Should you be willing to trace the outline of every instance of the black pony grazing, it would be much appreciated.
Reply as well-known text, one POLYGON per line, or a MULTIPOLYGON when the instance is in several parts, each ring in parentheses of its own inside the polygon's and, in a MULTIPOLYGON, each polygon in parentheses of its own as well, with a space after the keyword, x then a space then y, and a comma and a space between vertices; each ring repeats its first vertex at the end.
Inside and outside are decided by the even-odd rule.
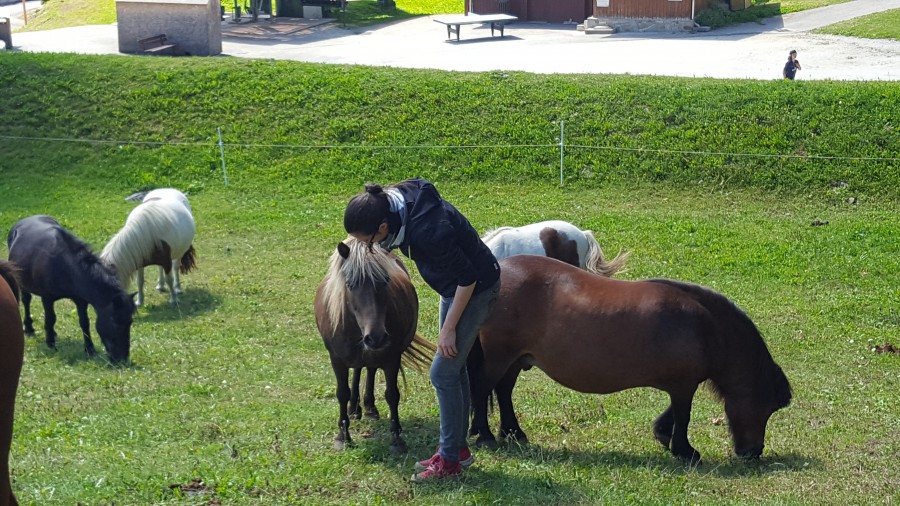
POLYGON ((133 298, 124 291, 113 270, 103 264, 87 245, 49 216, 39 215, 22 219, 13 226, 8 236, 9 259, 21 267, 22 301, 25 309, 24 330, 29 336, 34 333, 30 307, 32 295, 40 296, 44 307, 46 340, 48 347, 55 348, 56 337, 54 304, 57 299, 69 298, 75 303, 88 356, 96 352, 91 339, 87 305, 93 306, 97 315, 96 328, 112 362, 120 362, 129 359, 130 333, 135 308, 133 298))

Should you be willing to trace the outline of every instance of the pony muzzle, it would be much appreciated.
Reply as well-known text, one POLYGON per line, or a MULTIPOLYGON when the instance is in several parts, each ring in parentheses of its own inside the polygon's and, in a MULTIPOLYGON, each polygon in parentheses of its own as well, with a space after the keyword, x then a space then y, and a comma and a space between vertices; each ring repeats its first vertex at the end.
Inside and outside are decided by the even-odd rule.
POLYGON ((362 342, 365 349, 371 351, 378 351, 385 347, 389 342, 387 333, 381 332, 376 333, 372 332, 373 333, 366 333, 363 337, 362 342))

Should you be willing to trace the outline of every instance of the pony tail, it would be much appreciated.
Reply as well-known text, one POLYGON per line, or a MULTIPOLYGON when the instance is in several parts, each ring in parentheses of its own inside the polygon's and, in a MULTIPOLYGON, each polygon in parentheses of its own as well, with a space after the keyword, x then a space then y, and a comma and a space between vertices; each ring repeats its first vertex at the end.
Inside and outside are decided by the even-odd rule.
POLYGON ((17 264, 10 262, 0 260, 0 275, 10 288, 16 301, 20 303, 20 283, 21 269, 17 264))
POLYGON ((583 268, 590 272, 606 277, 610 277, 622 270, 630 255, 630 252, 621 252, 613 259, 607 262, 600 247, 598 242, 591 231, 585 229, 584 234, 588 244, 588 253, 583 268))

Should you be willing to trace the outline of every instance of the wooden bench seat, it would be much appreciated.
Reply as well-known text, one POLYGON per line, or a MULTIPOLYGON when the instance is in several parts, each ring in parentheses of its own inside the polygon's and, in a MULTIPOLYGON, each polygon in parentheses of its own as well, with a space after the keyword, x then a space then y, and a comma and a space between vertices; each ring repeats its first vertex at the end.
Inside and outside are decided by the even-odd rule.
POLYGON ((154 35, 154 36, 138 40, 138 42, 143 52, 147 54, 173 54, 177 48, 177 44, 169 43, 165 34, 154 35))
POLYGON ((471 13, 467 15, 438 16, 433 21, 446 25, 447 29, 448 39, 451 39, 451 34, 456 34, 456 40, 459 41, 460 25, 477 24, 490 24, 491 30, 491 35, 493 38, 495 30, 499 30, 501 38, 504 36, 504 28, 505 24, 516 21, 518 17, 507 14, 486 14, 482 15, 471 13))

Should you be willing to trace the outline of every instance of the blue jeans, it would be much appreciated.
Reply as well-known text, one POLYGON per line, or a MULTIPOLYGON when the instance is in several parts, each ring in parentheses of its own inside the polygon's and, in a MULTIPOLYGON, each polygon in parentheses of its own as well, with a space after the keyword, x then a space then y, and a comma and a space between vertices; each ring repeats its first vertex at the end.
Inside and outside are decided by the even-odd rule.
MULTIPOLYGON (((440 412, 440 454, 445 460, 458 461, 460 448, 467 446, 466 442, 471 404, 469 382, 466 364, 468 356, 477 338, 482 323, 486 320, 498 297, 500 289, 499 279, 492 287, 472 296, 458 323, 456 340, 457 356, 451 359, 442 357, 439 352, 435 356, 430 372, 431 381, 435 389, 440 412)), ((439 321, 442 328, 453 299, 441 296, 439 312, 439 321)))

